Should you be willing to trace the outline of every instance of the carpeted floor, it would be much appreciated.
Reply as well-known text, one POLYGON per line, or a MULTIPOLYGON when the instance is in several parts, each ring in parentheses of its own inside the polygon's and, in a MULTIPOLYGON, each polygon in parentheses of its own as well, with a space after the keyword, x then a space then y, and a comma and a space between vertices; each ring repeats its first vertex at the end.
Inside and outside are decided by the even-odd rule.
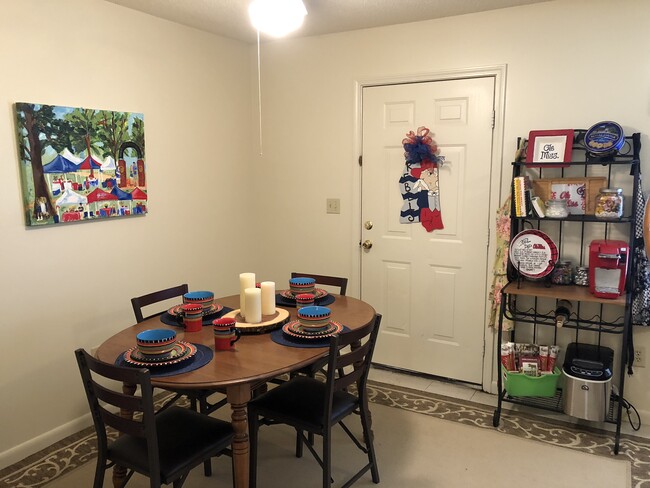
MULTIPOLYGON (((369 385, 382 486, 418 488, 465 486, 512 486, 524 484, 528 488, 547 486, 560 487, 588 486, 650 488, 650 441, 632 436, 622 436, 619 456, 613 456, 613 437, 611 433, 594 430, 577 430, 574 425, 558 423, 516 412, 503 412, 499 429, 492 427, 492 407, 424 392, 374 382, 369 385)), ((91 486, 95 460, 94 431, 87 429, 0 472, 0 487, 34 487, 71 488, 91 486)), ((276 426, 266 428, 261 432, 260 451, 260 488, 290 486, 318 486, 319 468, 311 458, 295 459, 291 452, 293 444, 291 431, 276 426), (298 474, 311 482, 293 484, 291 478, 298 474), (271 462, 274 476, 262 475, 271 462), (275 469, 281 462, 286 469, 275 469), (288 481, 275 472, 289 476, 288 481)), ((229 486, 230 466, 228 459, 214 460, 216 480, 203 478, 200 468, 186 483, 186 487, 229 486)), ((343 458, 333 474, 339 487, 346 477, 346 462, 354 458, 341 452, 343 458)), ((373 486, 368 474, 355 486, 373 486)), ((130 484, 135 488, 142 482, 134 478, 130 484)), ((340 445, 349 444, 342 438, 340 445)))

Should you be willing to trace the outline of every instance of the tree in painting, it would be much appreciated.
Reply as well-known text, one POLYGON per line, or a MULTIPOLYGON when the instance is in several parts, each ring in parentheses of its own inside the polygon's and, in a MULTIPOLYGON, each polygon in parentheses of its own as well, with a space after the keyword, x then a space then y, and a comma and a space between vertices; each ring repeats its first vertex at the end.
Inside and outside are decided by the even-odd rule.
POLYGON ((52 106, 17 103, 16 109, 19 131, 19 144, 21 156, 24 163, 31 164, 33 199, 32 217, 36 220, 37 214, 51 216, 54 210, 52 196, 48 189, 43 169, 43 162, 42 157, 44 148, 49 145, 56 149, 69 131, 66 121, 57 119, 54 114, 52 106), (45 208, 39 208, 37 202, 45 202, 45 208))
POLYGON ((16 112, 26 219, 28 225, 38 225, 146 213, 146 189, 141 186, 135 194, 138 201, 137 212, 133 212, 132 193, 136 186, 133 179, 116 171, 115 163, 121 147, 125 144, 135 145, 141 149, 138 161, 144 172, 144 126, 142 114, 25 103, 16 103, 16 112), (100 173, 98 178, 94 177, 96 169, 100 173))

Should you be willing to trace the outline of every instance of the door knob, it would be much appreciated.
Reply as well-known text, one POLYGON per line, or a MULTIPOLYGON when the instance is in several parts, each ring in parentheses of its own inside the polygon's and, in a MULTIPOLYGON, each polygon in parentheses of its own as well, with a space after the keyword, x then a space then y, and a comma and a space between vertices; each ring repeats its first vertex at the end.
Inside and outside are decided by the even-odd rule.
POLYGON ((373 245, 372 241, 368 240, 366 240, 362 243, 362 247, 366 250, 370 250, 371 249, 373 245))
POLYGON ((373 228, 373 224, 372 221, 366 221, 364 224, 365 229, 367 230, 371 230, 373 228))

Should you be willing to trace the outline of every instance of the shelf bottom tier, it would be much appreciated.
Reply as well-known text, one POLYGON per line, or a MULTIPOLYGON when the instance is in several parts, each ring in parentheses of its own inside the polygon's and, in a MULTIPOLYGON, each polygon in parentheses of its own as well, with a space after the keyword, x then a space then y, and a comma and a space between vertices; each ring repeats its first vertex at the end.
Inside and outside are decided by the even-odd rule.
MULTIPOLYGON (((558 389, 553 397, 519 397, 509 396, 504 390, 502 393, 502 401, 504 402, 536 408, 549 411, 563 413, 562 390, 558 389)), ((604 422, 617 424, 618 401, 612 397, 610 400, 609 407, 604 422)))

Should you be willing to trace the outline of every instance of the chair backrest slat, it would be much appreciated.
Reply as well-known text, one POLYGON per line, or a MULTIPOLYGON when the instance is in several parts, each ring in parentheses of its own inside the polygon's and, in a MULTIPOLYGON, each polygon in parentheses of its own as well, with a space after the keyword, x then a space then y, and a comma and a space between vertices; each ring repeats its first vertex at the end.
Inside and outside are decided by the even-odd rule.
POLYGON ((353 365, 362 361, 367 353, 370 346, 369 341, 357 348, 345 353, 340 353, 340 357, 338 359, 337 364, 339 368, 344 368, 348 366, 353 365))
POLYGON ((319 284, 331 286, 339 288, 339 295, 345 296, 346 294, 348 279, 344 277, 340 277, 321 275, 307 273, 291 272, 291 278, 301 277, 312 278, 316 280, 316 284, 319 284))
POLYGON ((142 397, 138 396, 128 395, 107 388, 100 384, 94 384, 95 394, 99 400, 115 407, 123 408, 135 412, 142 412, 144 407, 142 400, 142 397))
POLYGON ((131 299, 133 309, 137 323, 139 323, 146 319, 163 313, 165 311, 158 312, 146 317, 143 317, 142 308, 162 301, 181 296, 189 292, 188 283, 150 293, 139 297, 135 297, 131 299))
POLYGON ((350 385, 355 384, 359 384, 360 380, 364 373, 362 369, 354 369, 352 372, 348 373, 335 379, 333 385, 333 391, 339 391, 346 390, 350 385))
POLYGON ((102 419, 106 425, 111 427, 120 432, 139 437, 145 437, 146 434, 144 425, 142 421, 133 420, 122 417, 118 414, 116 414, 104 408, 100 407, 101 415, 102 419))

